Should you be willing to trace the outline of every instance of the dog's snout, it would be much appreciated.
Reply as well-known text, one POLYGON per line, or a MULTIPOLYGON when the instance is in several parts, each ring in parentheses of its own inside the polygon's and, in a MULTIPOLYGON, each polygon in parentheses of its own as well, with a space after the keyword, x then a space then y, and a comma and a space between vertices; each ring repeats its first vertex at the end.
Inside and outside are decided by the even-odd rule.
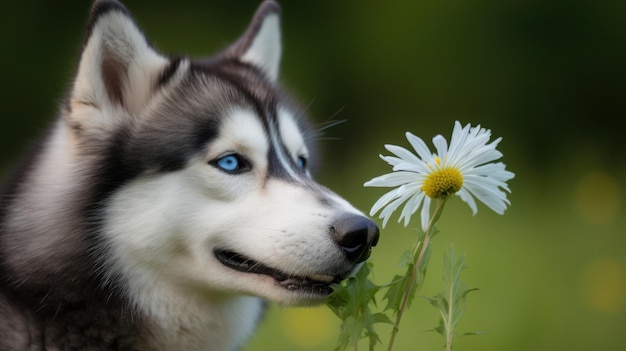
POLYGON ((371 247, 377 244, 379 236, 379 228, 375 223, 366 217, 355 215, 343 217, 336 221, 332 228, 334 232, 336 242, 343 251, 347 259, 353 263, 359 263, 365 261, 369 256, 371 251, 371 247))

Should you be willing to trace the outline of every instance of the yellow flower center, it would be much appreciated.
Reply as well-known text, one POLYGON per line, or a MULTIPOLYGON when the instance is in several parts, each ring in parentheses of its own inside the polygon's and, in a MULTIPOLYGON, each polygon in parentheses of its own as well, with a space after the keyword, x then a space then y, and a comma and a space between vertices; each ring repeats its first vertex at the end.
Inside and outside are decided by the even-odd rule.
POLYGON ((461 172, 455 168, 444 168, 435 171, 429 174, 424 181, 422 187, 422 191, 429 197, 435 199, 442 199, 459 191, 463 184, 463 178, 461 172))

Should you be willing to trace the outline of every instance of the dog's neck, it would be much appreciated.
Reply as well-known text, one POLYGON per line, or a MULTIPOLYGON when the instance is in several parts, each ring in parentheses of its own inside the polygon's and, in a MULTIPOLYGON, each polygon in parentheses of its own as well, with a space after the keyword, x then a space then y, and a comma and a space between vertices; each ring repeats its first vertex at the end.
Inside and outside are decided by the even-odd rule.
POLYGON ((233 296, 214 299, 198 296, 183 295, 176 293, 170 296, 168 292, 158 288, 150 294, 143 297, 144 301, 140 302, 146 305, 141 307, 144 311, 149 327, 153 334, 148 336, 150 349, 162 351, 176 350, 205 351, 238 350, 254 331, 265 308, 265 304, 258 298, 246 296, 233 296))

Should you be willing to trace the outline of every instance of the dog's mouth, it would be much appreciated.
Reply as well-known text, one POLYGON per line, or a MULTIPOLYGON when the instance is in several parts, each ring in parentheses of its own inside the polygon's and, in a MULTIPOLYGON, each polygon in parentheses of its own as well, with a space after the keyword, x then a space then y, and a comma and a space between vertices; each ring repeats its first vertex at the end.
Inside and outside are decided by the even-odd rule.
POLYGON ((238 271, 246 273, 258 274, 268 276, 274 279, 278 285, 287 290, 326 296, 330 295, 333 291, 331 285, 339 282, 345 278, 345 274, 336 275, 316 274, 309 276, 297 276, 286 273, 278 269, 270 267, 262 263, 235 252, 226 250, 215 250, 215 257, 225 266, 238 271))

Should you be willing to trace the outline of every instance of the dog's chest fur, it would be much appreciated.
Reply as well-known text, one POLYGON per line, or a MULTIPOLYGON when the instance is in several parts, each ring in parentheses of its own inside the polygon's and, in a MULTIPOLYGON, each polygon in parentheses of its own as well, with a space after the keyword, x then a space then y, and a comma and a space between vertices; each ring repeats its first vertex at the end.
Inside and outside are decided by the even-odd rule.
POLYGON ((265 308, 265 304, 261 299, 253 297, 226 297, 216 300, 212 306, 206 306, 206 298, 199 304, 189 300, 153 301, 162 305, 157 309, 162 313, 168 313, 157 318, 141 315, 120 304, 110 301, 100 304, 85 301, 67 302, 52 304, 34 312, 19 307, 26 302, 0 295, 0 332, 0 350, 28 350, 32 351, 71 350, 109 351, 116 350, 190 350, 216 351, 221 350, 238 350, 254 330, 265 308))

